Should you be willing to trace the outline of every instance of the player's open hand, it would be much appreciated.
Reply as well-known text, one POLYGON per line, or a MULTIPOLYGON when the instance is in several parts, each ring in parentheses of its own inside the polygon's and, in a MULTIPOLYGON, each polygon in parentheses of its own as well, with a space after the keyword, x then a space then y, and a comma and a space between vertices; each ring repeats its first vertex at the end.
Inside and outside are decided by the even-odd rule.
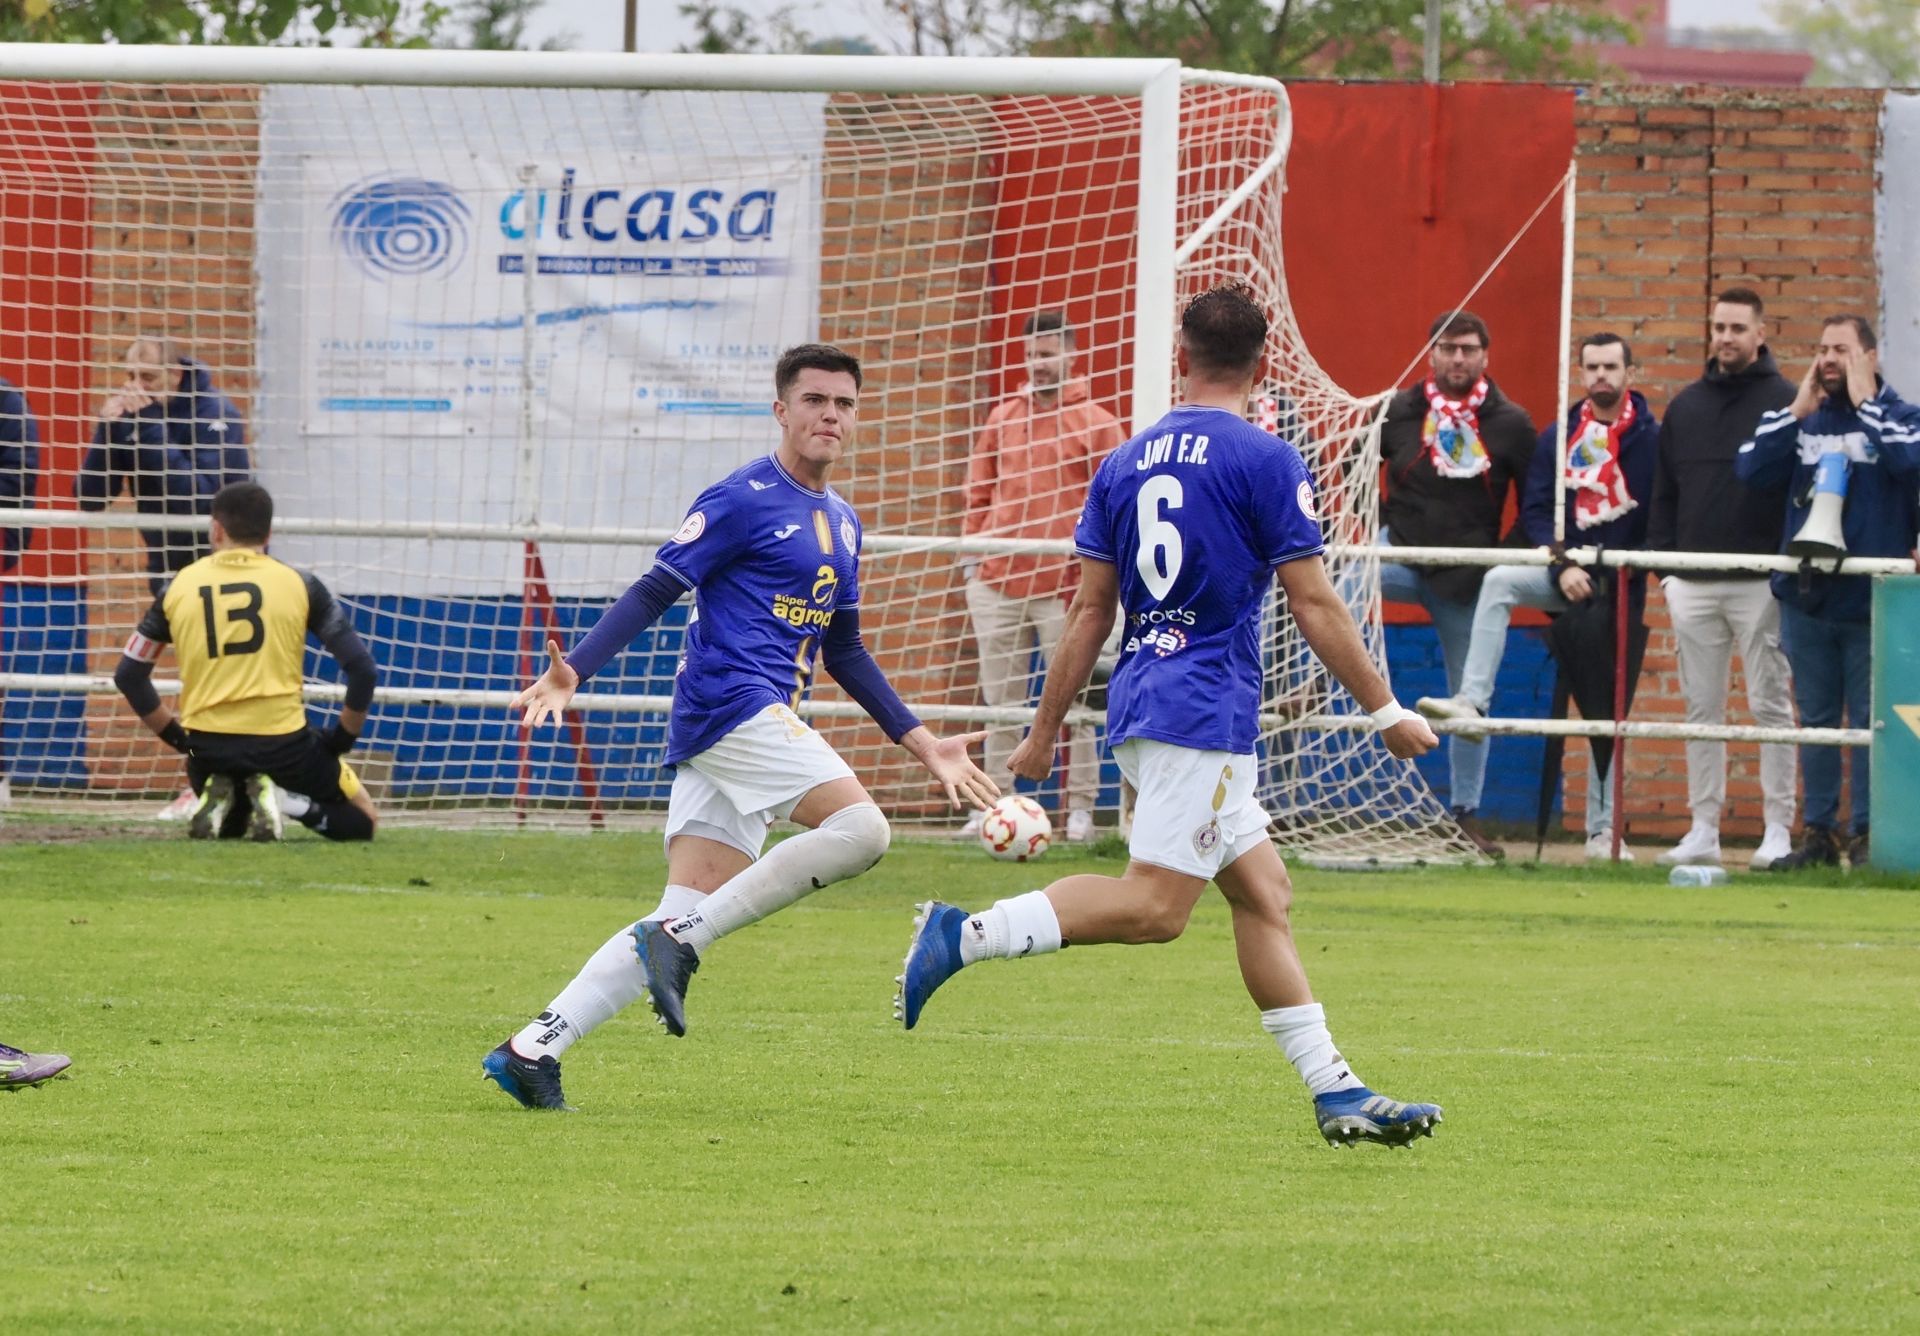
POLYGON ((922 762, 943 788, 951 805, 957 808, 964 806, 985 809, 1000 796, 999 787, 971 760, 970 749, 987 737, 985 730, 932 741, 921 755, 922 762))
POLYGON ((1029 730, 1009 759, 1009 769, 1016 776, 1035 782, 1044 782, 1051 774, 1055 763, 1056 748, 1050 740, 1037 739, 1033 732, 1029 730))
POLYGON ((1410 759, 1434 750, 1438 745, 1438 738, 1423 717, 1411 715, 1381 732, 1380 736, 1394 758, 1410 759))
POLYGON ((564 660, 557 642, 549 639, 546 646, 551 661, 542 676, 515 696, 510 704, 511 709, 524 710, 523 728, 531 732, 551 717, 557 726, 564 709, 576 691, 579 683, 579 676, 564 660))

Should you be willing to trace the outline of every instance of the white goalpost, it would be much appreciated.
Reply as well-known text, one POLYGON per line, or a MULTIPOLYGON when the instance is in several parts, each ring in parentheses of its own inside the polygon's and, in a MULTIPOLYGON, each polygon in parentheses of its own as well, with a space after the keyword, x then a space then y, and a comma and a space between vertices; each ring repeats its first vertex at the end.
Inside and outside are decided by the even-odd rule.
MULTIPOLYGON (((374 652, 383 682, 356 764, 397 819, 593 822, 658 812, 668 789, 657 773, 685 603, 587 688, 567 730, 526 740, 503 707, 552 636, 569 643, 650 561, 701 487, 770 447, 771 364, 785 345, 819 339, 854 351, 868 375, 858 437, 834 484, 864 515, 863 620, 879 660, 925 719, 1018 728, 1031 712, 1024 701, 984 702, 966 587, 991 567, 1044 592, 1061 586, 1085 470, 1015 479, 1022 500, 983 524, 987 482, 969 469, 995 406, 1023 391, 1023 322, 1058 310, 1076 336, 1071 402, 1131 433, 1171 403, 1173 330, 1181 300, 1220 281, 1247 283, 1273 314, 1272 375, 1249 414, 1298 445, 1317 479, 1332 573, 1384 668, 1377 567, 1377 404, 1335 386, 1305 347, 1288 301, 1280 242, 1289 103, 1277 81, 1181 69, 1173 60, 910 60, 0 45, 0 296, 15 334, 0 346, 0 371, 22 390, 40 436, 36 508, 0 517, 30 541, 5 583, 0 761, 19 799, 145 813, 181 784, 179 759, 148 738, 111 687, 110 672, 158 577, 153 553, 197 540, 220 453, 205 416, 218 393, 243 427, 247 466, 277 497, 275 554, 327 581, 374 652), (159 339, 213 390, 167 396, 153 445, 91 449, 135 339, 159 339)), ((1390 758, 1279 613, 1267 611, 1263 797, 1291 854, 1379 864, 1472 857, 1413 766, 1390 758)), ((947 821, 920 775, 823 675, 811 688, 810 713, 896 818, 947 821)), ((1063 744, 1068 783, 1091 785, 1104 812, 1119 800, 1112 764, 1074 775, 1063 744)), ((330 663, 308 661, 315 707, 337 698, 330 663)))

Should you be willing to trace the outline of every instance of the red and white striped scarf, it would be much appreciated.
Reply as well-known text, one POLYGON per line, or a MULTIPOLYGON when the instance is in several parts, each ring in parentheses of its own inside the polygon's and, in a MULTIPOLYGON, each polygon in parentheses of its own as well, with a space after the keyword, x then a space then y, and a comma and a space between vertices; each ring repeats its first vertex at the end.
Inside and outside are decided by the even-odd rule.
POLYGON ((1581 401, 1579 419, 1569 438, 1565 478, 1567 487, 1575 492, 1574 517, 1577 528, 1585 530, 1628 513, 1638 504, 1629 494, 1619 460, 1620 440, 1637 415, 1630 392, 1625 394, 1620 416, 1610 424, 1594 418, 1590 399, 1581 401))
POLYGON ((1492 462, 1479 433, 1478 411, 1488 396, 1490 384, 1483 376, 1475 384, 1464 401, 1457 402, 1444 398, 1433 380, 1423 381, 1421 387, 1430 407, 1423 424, 1423 441, 1429 450, 1435 470, 1445 478, 1472 478, 1486 472, 1492 462))

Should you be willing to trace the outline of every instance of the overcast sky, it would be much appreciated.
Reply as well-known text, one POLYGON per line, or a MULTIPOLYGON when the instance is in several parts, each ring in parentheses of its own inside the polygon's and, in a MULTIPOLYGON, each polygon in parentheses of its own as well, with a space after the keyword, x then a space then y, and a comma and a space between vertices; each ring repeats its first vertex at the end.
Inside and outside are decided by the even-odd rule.
MULTIPOLYGON (((572 47, 583 50, 621 50, 624 28, 624 0, 547 0, 528 26, 534 41, 569 31, 573 36, 572 47)), ((875 33, 879 25, 867 16, 879 6, 859 0, 838 0, 831 4, 810 0, 791 0, 802 29, 824 35, 851 35, 857 32, 875 33)), ((1670 0, 1671 23, 1678 27, 1754 26, 1774 27, 1753 0, 1670 0)), ((672 51, 693 39, 693 27, 679 17, 679 0, 639 0, 641 50, 672 51)), ((782 7, 782 0, 733 0, 749 12, 765 13, 782 7)))

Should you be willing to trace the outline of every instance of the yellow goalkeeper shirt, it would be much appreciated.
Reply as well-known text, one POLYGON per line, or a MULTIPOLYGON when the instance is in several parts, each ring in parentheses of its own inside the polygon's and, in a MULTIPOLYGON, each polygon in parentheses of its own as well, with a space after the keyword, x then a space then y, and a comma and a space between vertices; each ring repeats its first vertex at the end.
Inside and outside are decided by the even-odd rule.
POLYGON ((304 638, 317 617, 333 610, 332 599, 318 581, 257 550, 235 547, 202 558, 179 572, 141 623, 138 634, 154 642, 172 642, 182 683, 179 715, 188 730, 266 736, 284 735, 307 726, 302 694, 304 638))

